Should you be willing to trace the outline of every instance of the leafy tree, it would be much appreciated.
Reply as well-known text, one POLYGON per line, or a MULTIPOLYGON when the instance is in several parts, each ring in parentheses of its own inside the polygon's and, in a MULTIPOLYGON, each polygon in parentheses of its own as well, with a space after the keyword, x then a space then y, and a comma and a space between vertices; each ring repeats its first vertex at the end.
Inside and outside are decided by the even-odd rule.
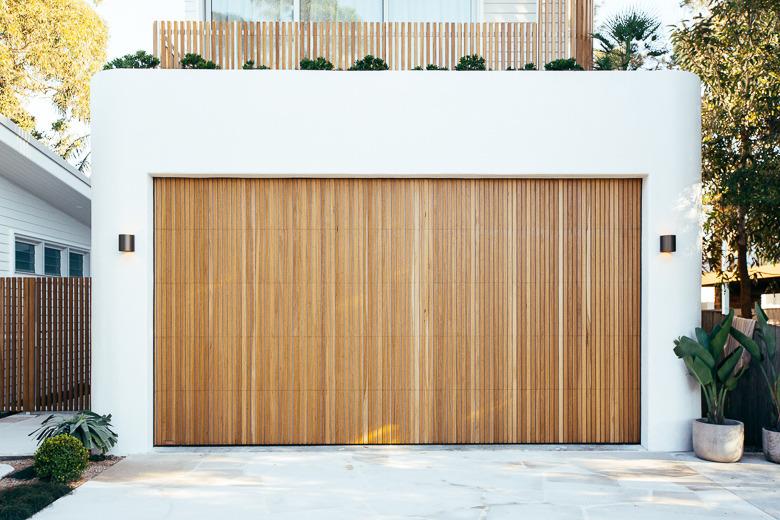
POLYGON ((107 31, 105 25, 90 5, 84 0, 0 0, 0 112, 25 130, 32 131, 35 127, 35 117, 25 108, 25 100, 31 96, 48 96, 64 119, 89 120, 89 85, 91 78, 105 62, 105 49, 107 42, 107 31))
POLYGON ((103 68, 105 70, 116 69, 153 69, 160 65, 160 60, 156 57, 143 50, 140 50, 135 53, 127 54, 121 57, 115 59, 106 64, 103 68))
POLYGON ((659 58, 669 51, 659 44, 661 22, 653 16, 636 9, 630 9, 622 13, 615 15, 604 24, 599 31, 593 34, 593 38, 598 42, 599 48, 595 53, 595 69, 600 70, 638 70, 647 64, 649 58, 659 58))
POLYGON ((301 0, 301 10, 304 20, 311 21, 360 21, 361 19, 356 9, 347 5, 340 1, 336 0, 301 0))
POLYGON ((50 131, 41 132, 36 130, 32 132, 33 137, 45 143, 50 147, 58 154, 72 164, 80 171, 84 173, 89 173, 91 166, 90 137, 89 133, 74 128, 69 120, 62 118, 55 121, 52 125, 50 131))
POLYGON ((736 265, 740 288, 740 306, 743 317, 752 316, 752 283, 749 273, 748 256, 770 262, 780 261, 780 86, 780 3, 776 0, 721 0, 709 4, 702 13, 673 32, 672 37, 676 58, 681 67, 698 75, 703 83, 702 121, 703 125, 703 201, 708 211, 705 227, 705 260, 711 267, 725 271, 732 265, 721 265, 722 241, 727 242, 731 251, 737 251, 736 265))

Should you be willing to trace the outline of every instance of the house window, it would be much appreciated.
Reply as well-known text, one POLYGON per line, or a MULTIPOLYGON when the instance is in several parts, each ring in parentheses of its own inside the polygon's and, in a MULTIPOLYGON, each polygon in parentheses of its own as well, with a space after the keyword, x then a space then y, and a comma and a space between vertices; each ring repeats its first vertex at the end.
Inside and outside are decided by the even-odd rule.
POLYGON ((49 247, 44 247, 44 274, 48 276, 62 276, 62 271, 61 267, 62 259, 62 252, 61 250, 49 247))
POLYGON ((293 0, 211 0, 211 16, 213 21, 292 21, 294 8, 293 0))
POLYGON ((473 21, 475 17, 472 11, 473 4, 472 0, 386 0, 388 4, 388 21, 393 22, 407 21, 412 22, 422 22, 426 21, 437 22, 468 22, 473 21))
POLYGON ((26 242, 16 241, 15 244, 15 271, 19 273, 31 274, 35 274, 35 245, 26 242))
POLYGON ((477 21, 477 0, 301 0, 297 1, 291 0, 204 0, 208 20, 219 21, 332 21, 403 22, 468 22, 477 21))
POLYGON ((73 252, 69 252, 69 276, 74 277, 84 277, 84 254, 73 252))
POLYGON ((383 4, 382 0, 301 0, 301 15, 300 19, 304 21, 383 21, 383 4))
POLYGON ((89 254, 82 248, 72 248, 68 245, 48 242, 43 240, 25 236, 14 238, 15 254, 14 272, 23 275, 46 276, 58 277, 62 276, 83 277, 89 276, 89 254))

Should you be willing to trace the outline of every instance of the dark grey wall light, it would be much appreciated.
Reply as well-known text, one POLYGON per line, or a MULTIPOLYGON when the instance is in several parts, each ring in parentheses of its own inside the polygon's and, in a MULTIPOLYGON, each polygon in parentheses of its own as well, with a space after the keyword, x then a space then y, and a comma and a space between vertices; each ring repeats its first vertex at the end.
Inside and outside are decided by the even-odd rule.
POLYGON ((120 252, 135 252, 135 236, 132 234, 120 234, 118 241, 118 248, 120 252))
POLYGON ((663 253, 671 253, 676 252, 676 235, 662 235, 660 238, 660 251, 663 253))

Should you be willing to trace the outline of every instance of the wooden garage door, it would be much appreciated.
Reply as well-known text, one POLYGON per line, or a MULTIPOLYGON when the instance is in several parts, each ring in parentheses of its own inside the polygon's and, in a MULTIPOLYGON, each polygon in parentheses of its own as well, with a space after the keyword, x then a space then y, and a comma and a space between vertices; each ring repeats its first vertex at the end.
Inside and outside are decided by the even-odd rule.
POLYGON ((416 443, 633 443, 640 441, 640 180, 516 180, 156 179, 155 188, 155 444, 168 445, 416 443))

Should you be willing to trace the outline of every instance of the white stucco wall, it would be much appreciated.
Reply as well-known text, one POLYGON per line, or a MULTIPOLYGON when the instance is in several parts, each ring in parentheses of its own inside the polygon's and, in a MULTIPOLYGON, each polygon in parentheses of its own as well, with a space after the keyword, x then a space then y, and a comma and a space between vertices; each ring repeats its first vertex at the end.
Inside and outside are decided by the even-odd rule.
POLYGON ((153 345, 153 176, 272 176, 571 177, 643 177, 642 330, 642 444, 650 450, 688 450, 690 443, 690 420, 699 415, 699 392, 672 351, 672 340, 680 334, 691 334, 700 319, 700 256, 698 193, 700 178, 700 135, 699 82, 693 75, 677 72, 589 73, 527 73, 387 72, 383 73, 200 71, 102 71, 93 81, 93 404, 96 411, 113 413, 120 438, 119 453, 144 452, 152 449, 153 345), (678 253, 659 254, 659 235, 670 233, 678 235, 678 253), (117 234, 135 233, 136 253, 117 253, 117 234))

